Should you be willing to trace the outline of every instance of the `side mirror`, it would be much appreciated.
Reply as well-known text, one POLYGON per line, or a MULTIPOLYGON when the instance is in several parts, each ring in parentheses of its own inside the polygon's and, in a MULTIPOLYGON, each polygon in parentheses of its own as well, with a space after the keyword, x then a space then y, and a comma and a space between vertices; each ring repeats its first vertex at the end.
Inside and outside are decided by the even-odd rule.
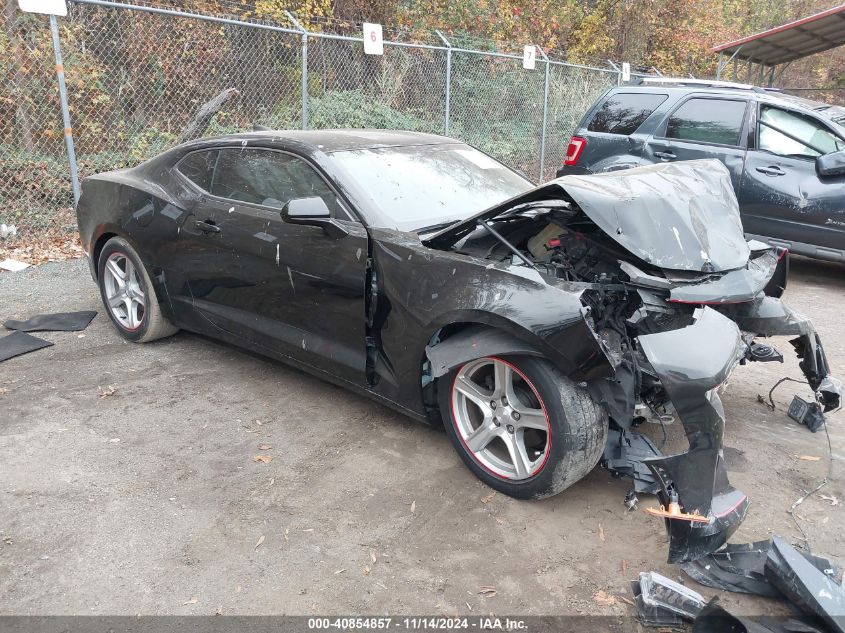
POLYGON ((822 177, 837 176, 845 175, 845 150, 840 150, 817 157, 815 162, 817 174, 822 177))
POLYGON ((290 200, 284 205, 281 211, 281 217, 285 223, 321 227, 327 235, 338 239, 348 234, 346 228, 331 216, 331 213, 323 198, 315 197, 298 198, 290 200))

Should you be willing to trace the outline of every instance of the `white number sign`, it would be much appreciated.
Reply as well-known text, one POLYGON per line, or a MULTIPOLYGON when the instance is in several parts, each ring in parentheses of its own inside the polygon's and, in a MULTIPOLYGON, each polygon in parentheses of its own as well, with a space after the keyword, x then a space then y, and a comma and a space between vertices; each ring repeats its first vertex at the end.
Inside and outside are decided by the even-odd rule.
POLYGON ((631 74, 630 63, 624 61, 622 64, 622 78, 621 78, 623 82, 628 82, 631 78, 631 74))
POLYGON ((373 23, 363 23, 364 53, 374 55, 383 55, 383 38, 382 25, 373 23))
POLYGON ((67 16, 67 8, 65 0, 18 0, 19 9, 25 12, 38 13, 52 15, 63 16, 67 16))
POLYGON ((535 69, 536 65, 536 47, 532 45, 528 45, 524 47, 523 58, 523 62, 522 64, 524 69, 535 69))

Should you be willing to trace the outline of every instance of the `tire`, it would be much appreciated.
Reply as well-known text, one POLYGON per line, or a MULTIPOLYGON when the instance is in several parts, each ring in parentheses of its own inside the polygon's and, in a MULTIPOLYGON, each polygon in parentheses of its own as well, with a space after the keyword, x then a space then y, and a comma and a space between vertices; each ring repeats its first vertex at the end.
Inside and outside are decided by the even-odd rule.
POLYGON ((155 290, 148 273, 136 252, 127 241, 119 237, 113 237, 105 244, 97 261, 98 283, 103 303, 110 318, 122 337, 132 342, 145 343, 166 337, 176 333, 178 329, 163 316, 155 290))
POLYGON ((540 499, 558 494, 588 474, 601 459, 608 433, 608 418, 603 408, 594 402, 585 388, 579 386, 563 375, 548 360, 527 356, 489 357, 470 361, 456 368, 438 381, 438 399, 445 430, 459 455, 472 472, 490 487, 509 496, 521 499, 540 499), (498 383, 498 376, 509 376, 513 387, 506 394, 498 383), (485 408, 477 403, 484 398, 490 398, 485 408), (523 457, 514 458, 514 449, 523 457))

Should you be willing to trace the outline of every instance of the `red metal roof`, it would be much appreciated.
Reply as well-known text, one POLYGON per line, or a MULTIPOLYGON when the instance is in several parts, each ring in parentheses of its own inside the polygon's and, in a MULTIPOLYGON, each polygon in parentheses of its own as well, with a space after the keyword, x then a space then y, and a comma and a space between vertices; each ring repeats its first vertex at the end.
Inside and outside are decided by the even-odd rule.
POLYGON ((845 44, 845 4, 833 8, 775 28, 731 42, 713 47, 714 52, 732 55, 736 52, 735 58, 746 60, 771 66, 791 61, 840 46, 845 44))

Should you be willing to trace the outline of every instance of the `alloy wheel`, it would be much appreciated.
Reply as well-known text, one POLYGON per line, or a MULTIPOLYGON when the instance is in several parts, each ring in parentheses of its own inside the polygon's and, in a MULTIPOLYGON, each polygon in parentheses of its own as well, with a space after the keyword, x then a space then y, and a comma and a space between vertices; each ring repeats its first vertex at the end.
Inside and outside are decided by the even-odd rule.
POLYGON ((116 252, 108 257, 104 269, 104 277, 103 281, 107 305, 114 319, 124 328, 131 331, 137 330, 142 326, 145 315, 145 293, 140 279, 139 272, 133 262, 124 253, 116 252))
POLYGON ((451 402, 454 423, 463 445, 480 465, 497 476, 510 480, 523 480, 531 478, 542 470, 547 460, 551 444, 551 431, 547 413, 537 390, 525 374, 513 365, 501 359, 490 357, 469 362, 460 368, 453 383, 451 402))

